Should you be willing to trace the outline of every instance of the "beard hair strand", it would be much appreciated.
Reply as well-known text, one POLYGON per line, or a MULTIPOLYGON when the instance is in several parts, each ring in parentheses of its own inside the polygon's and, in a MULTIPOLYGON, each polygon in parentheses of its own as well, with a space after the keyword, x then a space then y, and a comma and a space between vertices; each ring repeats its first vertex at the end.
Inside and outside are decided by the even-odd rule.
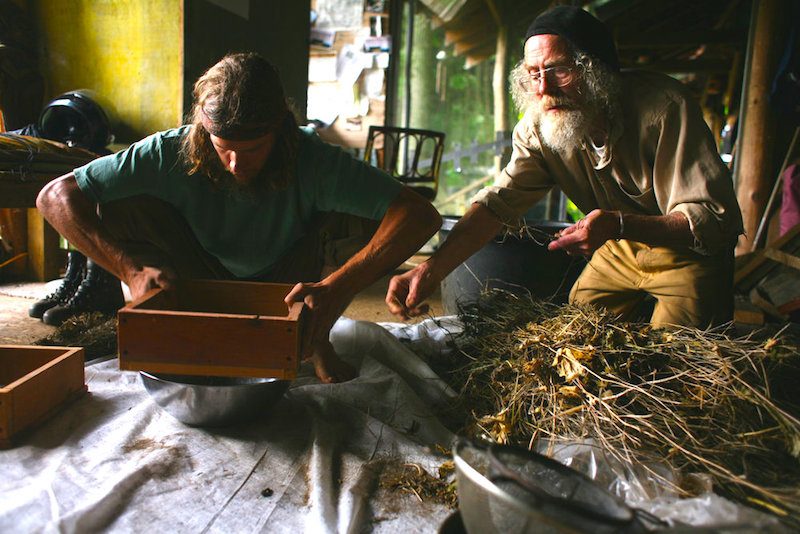
POLYGON ((581 110, 575 109, 543 113, 538 111, 535 117, 541 136, 541 140, 547 147, 556 152, 563 155, 580 146, 583 139, 588 132, 588 120, 586 114, 581 110))

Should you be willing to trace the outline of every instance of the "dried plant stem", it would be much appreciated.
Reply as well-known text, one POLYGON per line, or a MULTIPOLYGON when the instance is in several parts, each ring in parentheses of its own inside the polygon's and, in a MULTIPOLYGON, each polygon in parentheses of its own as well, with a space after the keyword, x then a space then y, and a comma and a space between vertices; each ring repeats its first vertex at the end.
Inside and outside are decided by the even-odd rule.
POLYGON ((461 400, 469 415, 468 431, 504 443, 516 443, 532 448, 544 438, 550 446, 593 439, 605 453, 625 466, 649 469, 650 475, 684 494, 688 493, 645 465, 657 459, 679 473, 699 472, 709 474, 719 490, 744 502, 753 503, 774 513, 800 517, 800 421, 795 390, 800 376, 800 350, 789 340, 777 336, 762 341, 753 336, 729 338, 723 330, 699 330, 687 327, 655 330, 648 325, 620 323, 606 313, 588 307, 551 305, 495 290, 461 312, 465 332, 459 341, 460 355, 449 363, 451 385, 461 393, 461 400))

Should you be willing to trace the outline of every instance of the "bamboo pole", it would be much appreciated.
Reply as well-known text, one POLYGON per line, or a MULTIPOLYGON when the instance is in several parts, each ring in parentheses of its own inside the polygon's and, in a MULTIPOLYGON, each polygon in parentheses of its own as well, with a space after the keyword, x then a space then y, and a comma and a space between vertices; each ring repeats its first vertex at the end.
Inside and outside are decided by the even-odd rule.
POLYGON ((750 60, 749 77, 745 80, 746 88, 746 100, 742 103, 746 110, 739 150, 740 163, 738 167, 737 196, 742 212, 745 234, 741 236, 736 250, 737 256, 751 251, 759 222, 765 208, 771 185, 772 167, 771 157, 776 139, 774 117, 769 107, 768 98, 771 82, 775 72, 779 40, 774 38, 780 22, 781 4, 778 0, 756 0, 758 5, 754 5, 755 29, 750 60))
MULTIPOLYGON (((508 118, 508 99, 507 95, 508 77, 507 65, 508 59, 508 25, 505 21, 502 13, 494 0, 485 0, 487 6, 497 27, 497 33, 495 47, 495 59, 492 84, 493 90, 493 107, 495 142, 506 138, 509 129, 508 118)), ((508 156, 508 150, 504 150, 502 154, 495 156, 495 173, 500 172, 508 156)))
MULTIPOLYGON (((493 78, 494 120, 494 126, 496 141, 506 138, 509 129, 508 118, 508 69, 506 68, 508 52, 508 28, 507 24, 501 24, 498 28, 493 78)), ((507 148, 502 154, 495 156, 495 172, 499 172, 505 164, 507 148)))

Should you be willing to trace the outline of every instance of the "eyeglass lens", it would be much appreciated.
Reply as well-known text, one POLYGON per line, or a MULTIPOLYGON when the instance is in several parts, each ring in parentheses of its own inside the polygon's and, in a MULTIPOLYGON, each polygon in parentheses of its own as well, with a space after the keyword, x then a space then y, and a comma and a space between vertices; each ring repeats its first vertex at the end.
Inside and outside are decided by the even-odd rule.
POLYGON ((540 83, 543 76, 549 85, 551 83, 559 87, 562 87, 568 84, 572 81, 572 68, 565 66, 556 66, 529 73, 529 79, 527 84, 531 90, 535 89, 540 83))

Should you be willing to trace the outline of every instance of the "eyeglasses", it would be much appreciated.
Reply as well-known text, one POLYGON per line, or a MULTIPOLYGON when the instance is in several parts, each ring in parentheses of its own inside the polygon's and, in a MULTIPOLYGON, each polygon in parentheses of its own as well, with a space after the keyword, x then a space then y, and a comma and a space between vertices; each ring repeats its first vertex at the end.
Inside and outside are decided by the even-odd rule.
POLYGON ((548 84, 552 84, 558 87, 563 87, 569 84, 573 81, 575 68, 571 66, 554 66, 548 68, 537 70, 539 71, 528 71, 528 75, 523 77, 519 82, 525 91, 529 93, 538 92, 542 79, 545 79, 548 84))

